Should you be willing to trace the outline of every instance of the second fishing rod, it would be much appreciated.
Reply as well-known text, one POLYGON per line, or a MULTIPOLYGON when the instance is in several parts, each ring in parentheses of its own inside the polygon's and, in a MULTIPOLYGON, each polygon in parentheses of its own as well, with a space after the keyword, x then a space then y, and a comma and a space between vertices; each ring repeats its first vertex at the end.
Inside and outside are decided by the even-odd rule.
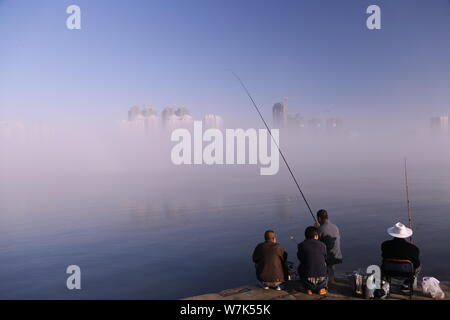
POLYGON ((286 158, 277 142, 273 136, 270 129, 260 111, 249 91, 239 76, 234 72, 230 70, 233 75, 234 75, 241 85, 244 90, 251 101, 255 109, 259 115, 261 119, 269 133, 279 152, 279 153, 283 160, 297 188, 307 207, 315 223, 318 222, 305 195, 302 190, 291 168, 288 163, 286 158))
MULTIPOLYGON (((412 211, 410 199, 409 194, 408 171, 407 173, 407 160, 405 156, 404 161, 404 169, 405 181, 406 197, 406 201, 408 217, 408 225, 411 230, 413 230, 412 217, 412 211)), ((412 235, 410 238, 410 242, 412 243, 413 242, 412 235)))

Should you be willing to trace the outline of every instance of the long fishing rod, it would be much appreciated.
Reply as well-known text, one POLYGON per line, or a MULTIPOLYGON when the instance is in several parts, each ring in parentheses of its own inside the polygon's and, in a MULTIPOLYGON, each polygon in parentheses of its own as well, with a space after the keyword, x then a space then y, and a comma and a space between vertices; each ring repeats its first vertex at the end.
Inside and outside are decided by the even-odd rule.
POLYGON ((311 215, 315 222, 317 224, 317 220, 313 213, 313 212, 303 192, 300 187, 300 186, 287 161, 282 151, 272 134, 271 131, 263 117, 260 111, 251 95, 249 91, 241 79, 236 73, 231 70, 230 69, 231 72, 237 79, 240 83, 242 87, 251 101, 255 109, 259 115, 261 119, 269 133, 279 152, 285 164, 297 187, 297 188, 301 195, 311 215))
MULTIPOLYGON (((405 157, 404 162, 404 166, 405 180, 406 194, 406 198, 408 217, 408 224, 410 229, 413 229, 412 220, 412 211, 410 203, 409 190, 408 178, 407 169, 407 160, 405 157)), ((410 238, 410 242, 412 242, 412 235, 410 238)))

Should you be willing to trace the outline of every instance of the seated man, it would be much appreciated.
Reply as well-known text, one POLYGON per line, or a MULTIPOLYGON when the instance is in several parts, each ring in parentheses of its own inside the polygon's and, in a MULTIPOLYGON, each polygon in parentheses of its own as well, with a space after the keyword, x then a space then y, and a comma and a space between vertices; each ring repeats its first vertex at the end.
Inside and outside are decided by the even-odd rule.
MULTIPOLYGON (((408 260, 413 263, 415 277, 417 278, 421 268, 419 257, 419 249, 413 244, 405 239, 411 237, 413 233, 412 229, 409 228, 402 224, 403 223, 398 222, 392 227, 387 230, 388 234, 394 237, 394 239, 383 242, 381 247, 382 253, 383 263, 382 268, 383 270, 383 265, 386 266, 386 259, 408 260)), ((408 289, 408 285, 406 281, 402 288, 408 289)))
POLYGON ((305 231, 305 239, 302 243, 298 244, 298 249, 297 256, 300 262, 298 270, 299 276, 306 289, 306 293, 310 295, 315 291, 319 291, 319 294, 326 294, 328 281, 326 260, 327 256, 327 250, 326 246, 323 242, 319 241, 319 237, 317 229, 314 227, 307 227, 305 231))
POLYGON ((264 234, 265 242, 258 244, 253 253, 253 262, 255 263, 256 271, 256 275, 262 286, 265 289, 273 288, 277 290, 281 290, 280 285, 287 280, 287 268, 286 266, 287 254, 281 244, 277 243, 275 233, 271 230, 267 230, 264 234))

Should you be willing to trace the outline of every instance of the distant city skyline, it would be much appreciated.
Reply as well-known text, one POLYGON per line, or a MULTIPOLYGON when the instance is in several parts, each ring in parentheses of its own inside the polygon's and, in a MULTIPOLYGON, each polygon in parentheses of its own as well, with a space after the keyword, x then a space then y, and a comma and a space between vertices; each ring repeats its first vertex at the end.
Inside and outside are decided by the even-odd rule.
MULTIPOLYGON (((189 109, 185 107, 178 107, 174 105, 166 107, 161 111, 161 115, 159 115, 157 109, 144 105, 142 107, 136 106, 131 107, 128 111, 128 119, 119 121, 121 128, 127 130, 133 130, 134 132, 149 135, 158 135, 162 133, 170 134, 174 129, 181 128, 191 129, 192 131, 195 119, 190 113, 189 109)), ((204 129, 213 128, 224 130, 224 122, 222 116, 209 113, 203 116, 202 121, 204 129)))
POLYGON ((328 117, 325 119, 315 117, 311 118, 307 118, 300 114, 301 113, 291 114, 289 112, 289 108, 286 100, 284 101, 275 103, 272 108, 272 120, 273 128, 278 128, 284 130, 288 129, 290 132, 294 133, 300 130, 310 129, 315 130, 325 129, 331 132, 340 132, 343 128, 343 120, 339 118, 333 117, 328 117))
POLYGON ((227 70, 231 68, 242 77, 266 117, 270 117, 273 102, 288 96, 292 112, 309 117, 370 117, 378 115, 421 118, 450 112, 450 39, 450 2, 443 0, 429 1, 407 0, 392 1, 382 0, 376 2, 382 9, 382 30, 368 30, 366 26, 366 9, 372 2, 364 0, 332 1, 304 1, 282 0, 274 2, 248 1, 191 1, 163 0, 126 2, 100 0, 94 1, 76 0, 82 11, 83 21, 81 30, 67 30, 65 22, 67 16, 65 9, 73 2, 48 0, 34 1, 2 0, 0 7, 0 119, 44 121, 50 119, 66 119, 81 123, 121 119, 123 106, 131 102, 153 101, 157 106, 184 103, 197 115, 209 112, 220 114, 227 119, 255 119, 254 114, 238 84, 227 70))

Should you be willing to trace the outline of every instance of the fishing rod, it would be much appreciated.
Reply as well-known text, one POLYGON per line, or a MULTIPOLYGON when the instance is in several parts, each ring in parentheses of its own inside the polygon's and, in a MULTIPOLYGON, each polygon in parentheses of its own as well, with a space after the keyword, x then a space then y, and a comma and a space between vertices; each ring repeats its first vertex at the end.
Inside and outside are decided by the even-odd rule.
MULTIPOLYGON (((406 196, 406 200, 408 216, 408 223, 409 227, 412 231, 413 228, 412 223, 412 211, 410 203, 409 192, 408 178, 407 169, 407 160, 405 157, 404 162, 404 168, 405 178, 406 196)), ((412 242, 412 235, 410 238, 410 242, 412 242)))
POLYGON ((318 222, 312 211, 311 207, 304 194, 300 187, 300 186, 283 153, 277 142, 273 136, 270 129, 260 111, 251 95, 249 91, 241 79, 236 73, 231 70, 230 70, 233 75, 234 75, 241 85, 244 90, 251 101, 255 109, 259 115, 261 119, 269 133, 279 152, 288 170, 294 181, 296 186, 302 197, 312 217, 316 224, 318 222))

